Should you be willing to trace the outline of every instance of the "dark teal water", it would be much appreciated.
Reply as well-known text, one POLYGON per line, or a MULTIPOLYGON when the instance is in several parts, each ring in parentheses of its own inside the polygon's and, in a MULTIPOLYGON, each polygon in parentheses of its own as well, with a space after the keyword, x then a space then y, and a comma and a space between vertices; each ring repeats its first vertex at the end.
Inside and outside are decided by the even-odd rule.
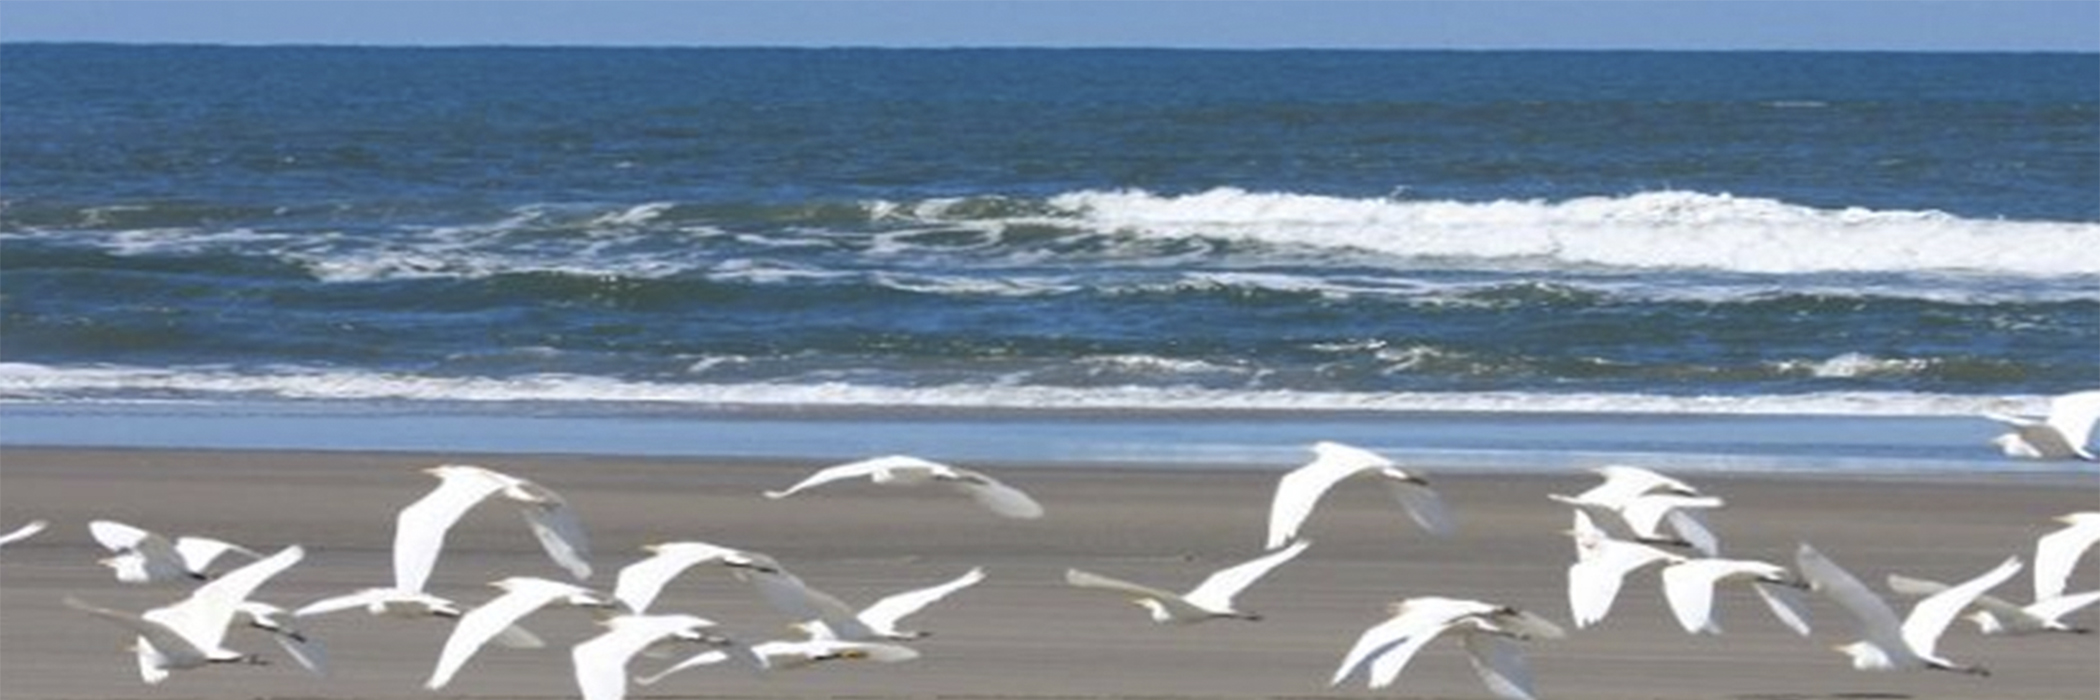
POLYGON ((1963 413, 2100 383, 2100 56, 1971 54, 1308 52, 1285 51, 233 48, 9 45, 0 48, 0 396, 17 401, 489 401, 1056 408, 1268 408, 1963 413))

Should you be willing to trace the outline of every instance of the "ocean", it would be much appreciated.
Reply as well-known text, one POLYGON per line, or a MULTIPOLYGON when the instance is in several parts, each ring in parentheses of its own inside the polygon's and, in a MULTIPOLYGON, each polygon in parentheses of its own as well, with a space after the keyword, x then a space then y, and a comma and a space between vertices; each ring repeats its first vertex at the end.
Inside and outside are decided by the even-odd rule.
MULTIPOLYGON (((1692 441, 1712 463, 1817 454, 1967 468, 1997 463, 1980 411, 2041 412, 2049 395, 2100 386, 2100 54, 221 47, 5 44, 0 61, 0 443, 177 441, 247 445, 258 419, 459 426, 405 447, 490 446, 473 428, 547 449, 776 453, 939 448, 945 442, 823 441, 840 415, 915 422, 919 436, 979 436, 983 455, 1009 456, 1090 435, 1160 451, 1263 434, 1262 451, 1337 433, 1394 449, 1585 454, 1675 453, 1664 426, 1735 417, 1701 436, 1791 435, 1816 417, 1907 425, 1896 445, 1843 437, 1769 449, 1764 439, 1692 441), (1647 439, 1612 430, 1560 430, 1544 441, 1435 427, 1455 417, 1537 415, 1515 426, 1648 424, 1647 439), (548 443, 545 418, 582 426, 661 425, 663 436, 548 443), (749 446, 755 425, 778 419, 804 427, 749 446), (981 439, 1002 429, 1039 436, 1030 444, 981 439), (172 428, 109 431, 113 419, 172 428)), ((1094 458, 1071 444, 1048 457, 1094 458)))

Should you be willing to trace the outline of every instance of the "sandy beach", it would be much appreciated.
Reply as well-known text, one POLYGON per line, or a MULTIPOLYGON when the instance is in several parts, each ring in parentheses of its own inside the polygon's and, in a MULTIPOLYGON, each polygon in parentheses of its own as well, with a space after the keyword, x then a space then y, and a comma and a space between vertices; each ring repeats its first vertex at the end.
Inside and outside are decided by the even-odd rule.
MULTIPOLYGON (((113 518, 170 534, 204 534, 267 550, 300 543, 308 557, 257 596, 285 607, 388 582, 393 515, 436 483, 415 469, 444 462, 479 463, 533 479, 566 495, 588 525, 601 588, 649 542, 699 540, 771 553, 808 581, 856 605, 983 566, 990 578, 907 620, 934 635, 915 644, 924 658, 894 666, 842 663, 767 675, 731 666, 694 669, 629 697, 808 698, 1488 698, 1453 639, 1432 644, 1387 691, 1325 683, 1345 650, 1395 599, 1423 595, 1471 597, 1517 605, 1566 624, 1567 512, 1544 497, 1588 487, 1590 474, 1431 474, 1459 523, 1449 539, 1423 534, 1368 483, 1337 489, 1304 527, 1312 548, 1241 595, 1240 605, 1267 619, 1162 627, 1113 595, 1067 587, 1061 577, 1069 566, 1179 590, 1260 551, 1275 472, 976 464, 1035 495, 1049 511, 1041 521, 1001 520, 953 493, 839 484, 777 502, 758 494, 792 483, 825 461, 9 448, 0 458, 0 529, 43 517, 53 528, 0 552, 0 697, 29 698, 276 698, 575 697, 566 647, 592 633, 587 615, 557 609, 528 620, 552 645, 542 650, 484 649, 442 693, 421 688, 450 625, 343 613, 310 619, 309 631, 328 645, 332 676, 309 676, 260 634, 235 630, 230 646, 267 655, 273 665, 183 671, 157 688, 139 682, 123 631, 60 604, 66 594, 109 607, 143 610, 180 597, 180 588, 120 585, 100 565, 86 522, 113 518)), ((1800 638, 1773 621, 1746 590, 1724 592, 1717 603, 1724 635, 1688 636, 1671 620, 1651 571, 1635 575, 1602 625, 1526 645, 1540 698, 1890 698, 2059 699, 2100 697, 2100 635, 1985 638, 1963 621, 1943 638, 1943 654, 1990 667, 1990 678, 1931 672, 1860 673, 1828 647, 1854 639, 1851 620, 1828 600, 1814 599, 1812 637, 1800 638)), ((1986 480, 1689 475, 1730 504, 1711 519, 1729 555, 1790 562, 1796 543, 1809 542, 1875 586, 1889 573, 1959 581, 2031 549, 2054 515, 2100 505, 2090 477, 2029 475, 1986 480)), ((483 582, 509 575, 560 576, 514 513, 490 503, 470 513, 452 532, 429 589, 472 605, 494 594, 483 582)), ((786 634, 783 620, 744 585, 719 572, 695 570, 673 583, 653 609, 702 615, 751 640, 786 634)), ((2100 562, 2088 556, 2070 588, 2100 588, 2100 562)), ((2021 601, 2030 589, 2026 572, 1996 592, 2021 601)), ((2100 614, 2086 610, 2075 620, 2100 625, 2100 614)))

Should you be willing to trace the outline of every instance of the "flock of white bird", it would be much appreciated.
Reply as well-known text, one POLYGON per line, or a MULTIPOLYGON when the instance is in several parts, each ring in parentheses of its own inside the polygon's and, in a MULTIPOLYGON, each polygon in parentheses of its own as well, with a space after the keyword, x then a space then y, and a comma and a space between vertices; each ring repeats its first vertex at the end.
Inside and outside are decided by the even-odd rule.
MULTIPOLYGON (((904 643, 927 634, 898 627, 903 618, 986 578, 981 568, 940 584, 892 595, 859 610, 808 584, 767 554, 691 540, 645 546, 648 556, 619 570, 612 591, 521 575, 490 582, 501 593, 471 610, 425 590, 451 526, 476 505, 499 497, 518 508, 550 559, 580 582, 591 577, 589 541, 579 517, 559 493, 532 481, 479 466, 441 465, 424 471, 440 480, 436 488, 399 511, 394 532, 392 585, 363 589, 288 610, 253 599, 257 589, 304 558, 297 544, 270 554, 194 534, 173 538, 107 519, 89 523, 91 536, 113 554, 102 560, 122 583, 194 583, 187 597, 137 614, 66 597, 66 605, 130 631, 140 677, 150 685, 180 670, 259 659, 226 646, 226 635, 237 626, 265 631, 297 662, 317 675, 328 672, 324 646, 298 626, 301 619, 359 608, 374 616, 450 619, 454 623, 425 687, 443 689, 487 643, 526 649, 548 644, 520 623, 540 610, 565 607, 592 610, 604 632, 570 647, 575 680, 584 700, 624 699, 630 683, 648 685, 683 670, 730 661, 771 672, 835 660, 908 661, 920 653, 904 643), (754 588, 768 605, 795 621, 802 638, 751 643, 728 636, 703 616, 649 610, 665 587, 688 570, 717 566, 754 588), (674 658, 684 656, 646 675, 628 670, 634 657, 674 658), (230 554, 248 560, 220 574, 212 566, 230 554)), ((1569 613, 1577 628, 1603 621, 1630 574, 1657 567, 1664 599, 1685 633, 1719 634, 1712 608, 1717 587, 1742 585, 1756 592, 1780 623, 1804 637, 1810 633, 1804 594, 1822 593, 1855 618, 1859 640, 1837 648, 1862 670, 1934 669, 1988 675, 1983 667, 1940 657, 1936 641, 1957 617, 1968 617, 1986 636, 2088 631, 2064 623, 2065 617, 2100 600, 2100 591, 2064 592, 2081 557, 2100 540, 2100 511, 2070 513, 2034 544, 2032 603, 2017 603, 1989 594, 2023 569, 2017 555, 1969 581, 1950 584, 1898 575, 1887 577, 1890 592, 1919 599, 1905 616, 1852 574, 1806 543, 1799 546, 1792 565, 1720 556, 1720 539, 1702 516, 1726 502, 1678 479, 1633 466, 1595 468, 1602 482, 1578 495, 1548 495, 1571 508, 1575 559, 1566 573, 1569 613)), ((1311 546, 1298 532, 1327 491, 1352 477, 1378 481, 1421 529, 1442 537, 1456 530, 1443 500, 1423 476, 1365 449, 1326 441, 1313 444, 1314 460, 1280 477, 1269 512, 1266 553, 1217 571, 1183 594, 1072 568, 1065 575, 1070 586, 1119 594, 1145 608, 1154 622, 1185 625, 1220 619, 1260 620, 1261 616, 1235 608, 1234 597, 1311 546)), ((1520 642, 1564 638, 1565 630, 1540 615, 1496 602, 1416 596, 1391 604, 1391 617, 1363 631, 1329 679, 1336 686, 1361 672, 1372 689, 1390 686, 1418 651, 1441 635, 1458 636, 1481 681, 1498 697, 1529 700, 1535 693, 1520 642)), ((827 467, 785 489, 763 494, 777 500, 832 482, 857 479, 898 486, 945 484, 1002 517, 1033 520, 1045 511, 1030 495, 980 472, 900 454, 827 467)), ((2086 445, 2100 408, 2100 390, 2060 396, 2045 420, 1992 415, 2013 429, 1994 441, 2008 456, 2094 460, 2086 445)), ((0 536, 0 546, 34 536, 48 525, 39 520, 0 536)))

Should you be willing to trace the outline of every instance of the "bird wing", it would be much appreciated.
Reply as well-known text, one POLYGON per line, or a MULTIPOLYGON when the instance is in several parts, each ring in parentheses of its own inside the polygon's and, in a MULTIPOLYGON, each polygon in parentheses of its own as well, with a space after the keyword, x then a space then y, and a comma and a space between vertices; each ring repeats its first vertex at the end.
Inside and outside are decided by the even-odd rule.
POLYGON ((2023 568, 2017 557, 2011 557, 1989 572, 1940 592, 1928 596, 1917 603, 1901 624, 1901 636, 1913 652, 1922 657, 1934 656, 1938 639, 1948 625, 1980 595, 2009 579, 2023 568))
POLYGON ((422 498, 398 512, 393 550, 395 588, 408 591, 422 591, 429 578, 448 530, 466 511, 503 487, 501 482, 472 473, 448 471, 440 473, 441 483, 422 498))
POLYGON ((523 618, 561 597, 566 592, 549 587, 529 586, 509 590, 481 606, 469 611, 459 619, 442 649, 439 660, 426 684, 427 689, 435 690, 442 688, 475 653, 491 639, 523 618))
POLYGON ((1695 550, 1708 557, 1718 556, 1720 547, 1719 539, 1706 522, 1703 509, 1690 509, 1679 508, 1669 510, 1664 517, 1665 521, 1678 536, 1695 550))
POLYGON ((48 521, 39 519, 31 521, 16 529, 0 536, 0 546, 23 540, 35 535, 44 530, 49 525, 48 521))
POLYGON ((1621 502, 1659 489, 1687 495, 1698 495, 1698 490, 1684 482, 1649 469, 1627 465, 1607 465, 1591 470, 1604 478, 1604 482, 1583 492, 1579 497, 1588 500, 1613 503, 1621 502))
POLYGON ((1217 610, 1230 610, 1235 596, 1273 569, 1296 557, 1310 545, 1310 540, 1300 539, 1286 547, 1260 556, 1253 559, 1215 572, 1182 597, 1192 604, 1217 610))
POLYGON ((328 672, 326 649, 324 644, 298 628, 291 613, 275 606, 255 601, 246 601, 239 606, 239 611, 249 619, 250 626, 268 632, 281 648, 300 665, 316 675, 326 676, 328 672))
POLYGON ((1158 600, 1164 603, 1173 602, 1182 602, 1182 595, 1168 591, 1076 569, 1068 569, 1065 582, 1074 587, 1112 591, 1133 596, 1158 600))
POLYGON ((1454 532, 1455 528, 1445 504, 1438 493, 1427 486, 1417 482, 1389 478, 1384 482, 1388 493, 1408 514, 1414 522, 1426 531, 1438 536, 1448 536, 1454 532))
POLYGON ((561 500, 520 503, 522 513, 548 556, 578 580, 587 579, 591 574, 588 538, 575 510, 561 500))
POLYGON ((2100 541, 2100 512, 2072 514, 2064 517, 2070 524, 2066 527, 2041 536, 2036 541, 2033 576, 2034 599, 2038 601, 2056 597, 2063 593, 2073 570, 2084 553, 2100 541))
POLYGON ((1496 696, 1509 700, 1534 700, 1532 676, 1527 662, 1516 642, 1507 636, 1492 632, 1468 629, 1462 637, 1471 665, 1481 680, 1496 696))
POLYGON ((98 617, 128 629, 153 646, 155 650, 164 655, 185 657, 193 659, 206 659, 208 655, 188 638, 158 621, 148 619, 130 612, 95 606, 69 595, 64 598, 64 604, 72 608, 98 617))
POLYGON ((1712 621, 1711 612, 1714 588, 1720 577, 1728 574, 1729 570, 1708 560, 1693 560, 1663 568, 1661 575, 1665 597, 1675 618, 1685 632, 1695 634, 1703 632, 1715 633, 1719 631, 1712 621))
POLYGON ((2045 621, 2057 621, 2071 613, 2100 601, 2100 591, 2091 591, 2082 593, 2065 595, 2038 601, 2023 609, 2026 613, 2045 621))
POLYGON ((2047 423, 2057 429, 2071 448, 2082 458, 2090 460, 2095 458, 2088 447, 2096 421, 2100 421, 2100 391, 2083 391, 2058 396, 2051 400, 2047 423))
POLYGON ((1004 517, 1019 519, 1039 519, 1044 513, 1042 506, 1026 493, 975 471, 958 468, 954 470, 961 478, 950 481, 957 489, 965 493, 981 505, 1004 517))
POLYGON ((1820 591, 1849 612, 1857 621, 1860 636, 1885 652, 1896 653, 1909 648, 1903 638, 1902 623, 1892 608, 1850 573, 1804 542, 1796 551, 1796 567, 1816 591, 1820 591))
POLYGON ((94 520, 89 523, 90 534, 99 544, 109 551, 118 552, 137 549, 143 541, 158 536, 148 531, 123 523, 111 520, 94 520))
POLYGON ((1801 589, 1793 586, 1761 582, 1753 582, 1752 587, 1777 619, 1783 624, 1801 636, 1807 636, 1811 633, 1808 608, 1801 589))
POLYGON ((1571 615, 1579 628, 1601 621, 1609 611, 1622 585, 1623 578, 1633 571, 1648 564, 1674 558, 1672 554, 1644 545, 1607 539, 1589 556, 1569 566, 1568 573, 1568 591, 1571 615))
POLYGON ((619 700, 625 696, 628 676, 626 668, 631 658, 653 643, 680 630, 681 623, 673 618, 628 617, 635 624, 615 624, 608 631, 574 646, 571 651, 575 679, 584 700, 619 700))
POLYGON ((202 573, 221 556, 229 552, 236 552, 258 560, 263 556, 256 551, 228 542, 212 538, 195 536, 181 536, 174 541, 173 548, 186 569, 191 572, 202 573))
POLYGON ((920 461, 913 458, 897 456, 886 456, 851 462, 823 468, 784 490, 763 492, 767 498, 776 499, 784 498, 809 488, 840 480, 869 477, 902 464, 920 461))
POLYGON ((1363 470, 1384 467, 1388 461, 1360 451, 1326 448, 1327 442, 1315 446, 1316 459, 1279 477, 1270 509, 1266 549, 1277 549, 1296 537, 1299 529, 1323 495, 1337 483, 1363 470))
POLYGON ((624 567, 617 573, 614 597, 619 600, 633 613, 641 613, 647 609, 669 581, 696 565, 735 554, 737 550, 701 542, 679 542, 656 545, 651 556, 624 567))
POLYGON ((960 589, 973 585, 983 580, 985 576, 983 568, 975 568, 956 578, 944 583, 895 594, 886 597, 860 611, 857 617, 870 628, 894 633, 897 623, 903 618, 912 614, 960 589))
MULTIPOLYGON (((1886 582, 1889 589, 1894 593, 1912 597, 1923 598, 1949 590, 1954 587, 1943 582, 1894 574, 1889 574, 1886 582)), ((1968 606, 1975 609, 1986 611, 2004 620, 2020 619, 2027 616, 2027 611, 2010 601, 1986 593, 1976 596, 1968 606)))
POLYGON ((317 600, 295 609, 292 614, 296 617, 306 617, 365 607, 385 597, 386 589, 371 588, 351 593, 317 600))
POLYGON ((1619 509, 1620 515, 1631 530, 1643 539, 1654 539, 1663 537, 1661 527, 1666 516, 1685 509, 1708 509, 1722 507, 1725 503, 1721 498, 1710 496, 1688 496, 1666 493, 1640 495, 1625 501, 1619 509))
POLYGON ((304 549, 294 544, 270 556, 245 565, 198 587, 186 598, 173 604, 145 612, 142 616, 165 625, 186 637, 199 648, 209 650, 218 649, 239 607, 260 585, 302 560, 304 549))

